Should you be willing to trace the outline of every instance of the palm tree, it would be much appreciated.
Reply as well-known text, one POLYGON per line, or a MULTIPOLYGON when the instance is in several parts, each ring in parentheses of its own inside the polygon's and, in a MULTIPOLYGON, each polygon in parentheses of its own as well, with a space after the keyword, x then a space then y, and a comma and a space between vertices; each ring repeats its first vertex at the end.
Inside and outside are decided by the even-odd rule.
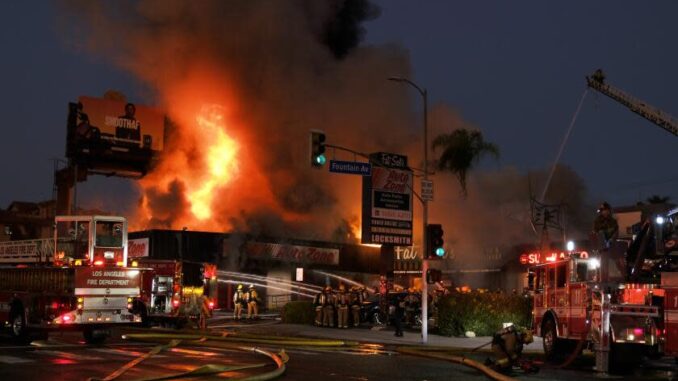
POLYGON ((448 134, 441 134, 434 139, 432 145, 434 152, 438 147, 442 147, 442 153, 435 163, 435 167, 441 171, 447 171, 455 174, 459 181, 464 197, 467 195, 466 180, 467 174, 484 155, 490 154, 497 158, 499 157, 499 149, 496 144, 485 141, 480 131, 472 131, 465 129, 457 129, 448 134))

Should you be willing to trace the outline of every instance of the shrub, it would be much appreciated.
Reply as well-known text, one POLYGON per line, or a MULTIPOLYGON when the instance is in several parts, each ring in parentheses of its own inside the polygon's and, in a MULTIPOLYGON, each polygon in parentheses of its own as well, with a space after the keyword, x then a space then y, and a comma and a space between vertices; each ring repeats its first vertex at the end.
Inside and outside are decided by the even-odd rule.
POLYGON ((315 319, 315 310, 312 302, 308 301, 290 301, 284 305, 282 312, 281 317, 283 323, 300 324, 313 324, 315 319))
POLYGON ((490 336, 503 327, 502 323, 511 322, 518 326, 529 327, 531 316, 531 298, 518 295, 474 291, 470 292, 455 292, 442 298, 438 304, 438 327, 440 334, 448 336, 461 336, 467 331, 472 331, 479 336, 490 336))

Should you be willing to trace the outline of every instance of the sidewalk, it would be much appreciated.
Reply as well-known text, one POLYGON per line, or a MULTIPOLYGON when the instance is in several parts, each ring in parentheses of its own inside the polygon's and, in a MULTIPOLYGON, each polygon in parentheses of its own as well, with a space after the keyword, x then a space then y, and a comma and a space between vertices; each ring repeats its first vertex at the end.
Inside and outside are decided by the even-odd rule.
MULTIPOLYGON (((284 336, 299 336, 317 338, 323 338, 390 345, 422 345, 420 332, 406 330, 403 337, 395 337, 392 327, 376 327, 372 328, 362 327, 345 329, 318 327, 309 325, 289 324, 280 323, 272 325, 255 325, 242 326, 243 331, 284 336)), ((447 347, 453 349, 473 349, 491 341, 492 337, 477 337, 473 338, 459 337, 451 337, 429 334, 427 346, 438 347, 447 347)), ((534 337, 535 341, 524 348, 525 353, 542 353, 542 342, 540 337, 534 337)), ((483 347, 486 351, 490 346, 483 347)))

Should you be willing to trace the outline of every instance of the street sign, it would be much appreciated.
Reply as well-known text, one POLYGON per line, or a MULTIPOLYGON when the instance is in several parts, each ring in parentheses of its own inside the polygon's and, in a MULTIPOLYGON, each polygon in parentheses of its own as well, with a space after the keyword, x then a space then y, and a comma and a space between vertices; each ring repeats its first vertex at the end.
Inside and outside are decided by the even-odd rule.
POLYGON ((400 155, 384 153, 370 154, 371 161, 381 163, 388 162, 389 167, 381 165, 374 165, 371 176, 363 176, 363 183, 362 239, 361 243, 377 244, 399 246, 412 246, 412 190, 413 178, 412 171, 408 168, 398 169, 406 165, 407 157, 400 155))
POLYGON ((428 180, 422 179, 421 182, 421 196, 422 200, 427 201, 433 201, 433 182, 432 180, 428 180))
POLYGON ((335 173, 348 174, 368 176, 371 175, 371 164, 369 163, 332 160, 330 162, 329 171, 335 173))

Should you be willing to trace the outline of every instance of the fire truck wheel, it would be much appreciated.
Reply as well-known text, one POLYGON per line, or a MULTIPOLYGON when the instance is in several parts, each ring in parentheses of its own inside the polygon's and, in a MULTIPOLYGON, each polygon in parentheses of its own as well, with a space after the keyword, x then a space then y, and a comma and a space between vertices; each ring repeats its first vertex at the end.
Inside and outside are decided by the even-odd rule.
POLYGON ((560 360, 564 354, 562 348, 563 344, 561 339, 558 339, 555 324, 553 320, 549 318, 544 322, 542 330, 543 345, 543 349, 545 354, 546 359, 551 361, 556 360, 560 360))
POLYGON ((26 320, 24 311, 22 307, 17 307, 10 312, 10 323, 11 335, 14 341, 20 344, 30 344, 31 339, 26 326, 26 320))
POLYGON ((101 344, 107 339, 108 335, 106 331, 103 331, 94 327, 90 328, 86 328, 83 332, 83 336, 87 344, 101 344))

